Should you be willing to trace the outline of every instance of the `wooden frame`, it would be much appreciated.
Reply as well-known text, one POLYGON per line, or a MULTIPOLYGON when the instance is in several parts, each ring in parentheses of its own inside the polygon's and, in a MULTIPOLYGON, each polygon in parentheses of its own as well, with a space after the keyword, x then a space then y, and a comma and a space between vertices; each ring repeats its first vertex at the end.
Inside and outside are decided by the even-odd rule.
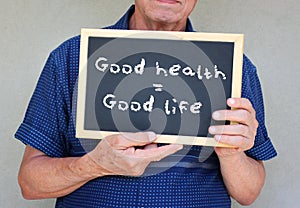
MULTIPOLYGON (((194 41, 223 42, 227 42, 234 43, 233 65, 231 97, 241 97, 242 70, 244 37, 242 34, 228 34, 206 33, 200 33, 196 32, 192 33, 184 32, 168 32, 146 31, 124 30, 114 30, 92 29, 82 29, 81 34, 80 57, 80 61, 78 83, 77 111, 76 116, 76 137, 80 138, 97 139, 101 139, 109 135, 116 134, 120 132, 108 131, 97 131, 84 129, 85 111, 85 101, 87 78, 87 65, 88 43, 89 37, 109 37, 107 38, 131 37, 133 34, 135 38, 148 39, 146 38, 157 39, 168 39, 174 37, 174 39, 194 41)), ((219 143, 212 138, 204 137, 197 137, 173 135, 158 135, 156 142, 159 143, 173 143, 195 145, 228 147, 232 147, 225 144, 219 143)))

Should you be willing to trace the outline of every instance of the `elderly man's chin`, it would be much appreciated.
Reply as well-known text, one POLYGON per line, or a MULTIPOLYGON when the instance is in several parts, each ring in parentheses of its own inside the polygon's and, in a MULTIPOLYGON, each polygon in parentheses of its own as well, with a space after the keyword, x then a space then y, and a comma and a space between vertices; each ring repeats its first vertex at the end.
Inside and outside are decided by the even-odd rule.
POLYGON ((183 12, 183 8, 181 3, 179 1, 169 0, 153 0, 153 1, 155 5, 155 9, 151 12, 155 13, 155 14, 154 20, 158 22, 171 23, 175 21, 178 21, 183 18, 182 17, 181 13, 183 12))

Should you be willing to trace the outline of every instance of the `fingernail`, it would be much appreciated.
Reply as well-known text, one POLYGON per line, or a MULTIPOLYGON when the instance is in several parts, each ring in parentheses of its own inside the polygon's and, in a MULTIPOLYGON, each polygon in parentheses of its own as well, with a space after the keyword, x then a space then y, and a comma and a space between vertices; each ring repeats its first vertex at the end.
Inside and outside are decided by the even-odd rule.
POLYGON ((215 111, 212 115, 213 118, 215 119, 219 119, 220 117, 220 113, 216 112, 215 111))
POLYGON ((216 132, 216 128, 212 126, 210 127, 209 128, 209 132, 210 134, 214 134, 216 132))
POLYGON ((231 98, 229 99, 228 100, 229 104, 235 104, 235 100, 231 98))
POLYGON ((147 132, 149 141, 151 142, 155 140, 156 138, 156 134, 153 132, 147 132))

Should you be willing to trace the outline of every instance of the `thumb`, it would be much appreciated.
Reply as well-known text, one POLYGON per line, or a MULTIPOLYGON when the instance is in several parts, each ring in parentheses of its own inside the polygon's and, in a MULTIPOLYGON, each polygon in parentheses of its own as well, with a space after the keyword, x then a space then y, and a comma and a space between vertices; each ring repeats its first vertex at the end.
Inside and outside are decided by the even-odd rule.
POLYGON ((108 137, 107 140, 111 145, 120 148, 126 148, 134 146, 143 146, 154 142, 156 138, 156 134, 153 132, 138 132, 136 133, 123 133, 116 135, 108 137))

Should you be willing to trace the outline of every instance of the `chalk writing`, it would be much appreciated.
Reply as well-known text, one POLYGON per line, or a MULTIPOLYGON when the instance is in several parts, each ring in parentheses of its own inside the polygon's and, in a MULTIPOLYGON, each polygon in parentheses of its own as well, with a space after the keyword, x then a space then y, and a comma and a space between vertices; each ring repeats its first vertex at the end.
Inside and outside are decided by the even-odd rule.
MULTIPOLYGON (((175 64, 167 68, 161 67, 158 60, 155 65, 156 71, 156 76, 162 76, 166 77, 171 76, 178 76, 181 74, 185 76, 192 77, 196 77, 200 80, 206 79, 207 80, 214 78, 215 79, 222 78, 220 79, 226 80, 226 76, 225 73, 218 69, 218 65, 215 65, 213 70, 210 69, 199 64, 196 70, 189 66, 182 66, 179 64, 175 64)), ((95 67, 98 71, 103 72, 109 71, 110 73, 115 74, 122 73, 126 75, 133 73, 135 73, 139 75, 143 75, 146 64, 146 61, 143 57, 140 62, 134 66, 126 64, 120 65, 114 63, 110 64, 108 63, 108 59, 104 57, 99 57, 95 63, 95 67)))
MULTIPOLYGON (((226 80, 226 75, 223 71, 219 70, 216 64, 212 70, 199 64, 196 70, 189 66, 183 66, 179 64, 174 64, 169 67, 162 67, 158 60, 155 63, 155 75, 165 77, 173 77, 182 75, 189 77, 194 77, 200 81, 214 79, 219 79, 226 80)), ((120 111, 128 111, 137 112, 141 111, 148 112, 152 112, 155 104, 155 99, 154 95, 150 95, 148 100, 142 103, 137 101, 131 101, 121 100, 117 99, 113 93, 107 93, 103 98, 102 102, 105 108, 112 110, 116 109, 120 111)), ((146 62, 145 58, 141 58, 141 59, 136 65, 132 65, 126 64, 121 65, 114 63, 109 63, 108 59, 104 57, 99 57, 95 63, 95 67, 98 71, 103 73, 108 72, 112 74, 117 74, 121 73, 127 75, 134 73, 137 75, 143 75, 145 70, 146 62)), ((177 101, 175 97, 171 99, 166 99, 164 102, 164 106, 159 106, 164 110, 166 115, 173 115, 179 112, 182 114, 186 112, 189 112, 193 114, 200 114, 202 106, 202 104, 200 101, 192 102, 184 101, 186 100, 177 101)), ((153 83, 153 85, 155 92, 163 92, 163 85, 159 83, 153 83)))
POLYGON ((112 94, 107 94, 103 99, 103 105, 107 108, 112 110, 113 109, 116 107, 121 111, 126 111, 130 109, 132 111, 137 112, 141 110, 143 110, 146 112, 152 112, 153 108, 154 100, 154 96, 152 95, 151 94, 149 100, 144 103, 143 104, 136 101, 128 102, 121 100, 117 101, 116 99, 115 101, 116 96, 112 94))
POLYGON ((132 67, 131 65, 125 64, 121 66, 117 64, 109 64, 107 63, 108 59, 104 57, 100 57, 96 60, 95 65, 96 69, 100 71, 100 72, 104 72, 107 70, 108 70, 113 74, 117 74, 121 72, 126 75, 130 74, 134 72, 137 74, 142 75, 144 71, 145 64, 145 59, 141 59, 141 62, 138 64, 132 67))
MULTIPOLYGON (((131 101, 117 100, 115 95, 111 94, 107 94, 103 99, 102 102, 105 107, 112 110, 116 108, 117 109, 121 111, 128 111, 137 112, 141 111, 148 112, 152 112, 155 101, 155 98, 152 94, 146 102, 142 103, 135 101, 131 101)), ((201 102, 190 103, 184 100, 179 102, 174 98, 172 100, 166 99, 164 103, 164 107, 166 115, 176 114, 178 110, 182 114, 189 111, 193 114, 199 114, 202 106, 201 102)))

